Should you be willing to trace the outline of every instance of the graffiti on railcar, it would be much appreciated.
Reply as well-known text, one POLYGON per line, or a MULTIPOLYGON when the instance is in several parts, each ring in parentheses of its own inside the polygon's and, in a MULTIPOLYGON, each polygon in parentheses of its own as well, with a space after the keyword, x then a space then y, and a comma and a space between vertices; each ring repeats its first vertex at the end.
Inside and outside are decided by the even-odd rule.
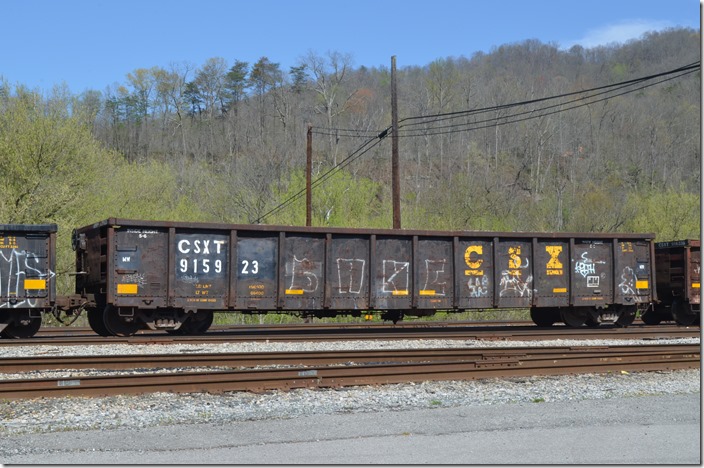
POLYGON ((624 295, 637 295, 639 294, 636 289, 637 278, 635 273, 631 267, 627 266, 623 270, 621 276, 621 281, 618 286, 624 295))
POLYGON ((589 252, 583 252, 581 255, 581 260, 575 263, 575 273, 580 274, 586 281, 586 286, 589 288, 599 288, 601 276, 597 274, 597 265, 604 265, 608 262, 601 260, 595 260, 589 257, 589 252))
POLYGON ((288 277, 290 275, 291 280, 289 286, 286 290, 287 294, 293 294, 312 293, 317 291, 319 285, 320 263, 312 261, 306 257, 299 259, 294 255, 292 262, 287 263, 286 268, 288 277))
POLYGON ((490 293, 489 285, 489 281, 488 276, 484 275, 479 277, 473 277, 469 279, 467 284, 469 289, 469 296, 473 298, 488 297, 490 293))
POLYGON ((366 262, 364 259, 350 258, 336 258, 338 277, 338 290, 340 294, 361 294, 363 288, 366 262))
POLYGON ((533 276, 529 274, 523 275, 524 271, 529 271, 530 263, 529 259, 521 255, 521 246, 512 246, 508 248, 508 269, 501 272, 501 278, 499 286, 501 287, 500 296, 503 296, 516 294, 520 297, 524 297, 531 298, 533 292, 532 288, 533 276))
POLYGON ((464 271, 465 276, 469 277, 467 284, 469 292, 469 296, 475 298, 484 297, 488 297, 490 293, 489 284, 489 279, 484 270, 484 246, 481 244, 472 244, 465 249, 464 256, 464 260, 467 267, 464 271))
POLYGON ((383 260, 383 267, 382 292, 385 293, 395 295, 409 295, 409 269, 410 263, 407 261, 383 260))
POLYGON ((421 295, 426 295, 445 296, 446 294, 447 281, 443 281, 446 270, 447 259, 435 260, 426 259, 425 262, 424 281, 424 285, 420 292, 421 295))
POLYGON ((48 283, 55 276, 55 272, 51 271, 45 272, 40 269, 47 257, 19 248, 14 237, 9 236, 0 238, 0 297, 11 298, 0 303, 0 308, 15 308, 34 307, 38 305, 39 298, 47 297, 48 283))
POLYGON ((620 276, 621 281, 618 286, 622 294, 626 296, 633 296, 636 300, 641 301, 646 299, 648 291, 650 285, 647 276, 646 265, 640 263, 638 267, 640 271, 638 272, 629 266, 624 267, 620 276))

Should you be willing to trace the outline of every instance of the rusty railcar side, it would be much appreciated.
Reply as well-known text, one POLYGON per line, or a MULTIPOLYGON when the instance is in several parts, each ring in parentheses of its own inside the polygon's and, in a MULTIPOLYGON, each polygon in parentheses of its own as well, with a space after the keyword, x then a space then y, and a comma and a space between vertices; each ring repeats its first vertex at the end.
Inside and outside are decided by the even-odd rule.
POLYGON ((56 299, 56 291, 55 270, 57 225, 53 224, 30 225, 0 224, 0 335, 10 338, 24 338, 33 336, 41 326, 42 313, 50 310, 54 307, 56 299))
POLYGON ((682 325, 691 325, 700 321, 700 280, 701 261, 700 256, 700 240, 687 239, 677 241, 655 243, 656 284, 658 300, 652 313, 647 314, 644 318, 648 323, 655 324, 663 320, 673 320, 682 325))
POLYGON ((95 296, 96 308, 88 313, 92 327, 103 334, 131 334, 141 327, 187 333, 203 331, 211 324, 213 311, 235 311, 247 313, 290 312, 322 317, 379 311, 385 319, 397 320, 406 315, 429 315, 439 310, 460 311, 475 309, 529 308, 537 324, 549 325, 560 320, 574 326, 606 320, 630 323, 638 307, 646 307, 654 297, 653 234, 553 233, 507 233, 503 232, 380 230, 146 221, 112 218, 74 231, 78 270, 84 273, 76 279, 76 294, 95 296))

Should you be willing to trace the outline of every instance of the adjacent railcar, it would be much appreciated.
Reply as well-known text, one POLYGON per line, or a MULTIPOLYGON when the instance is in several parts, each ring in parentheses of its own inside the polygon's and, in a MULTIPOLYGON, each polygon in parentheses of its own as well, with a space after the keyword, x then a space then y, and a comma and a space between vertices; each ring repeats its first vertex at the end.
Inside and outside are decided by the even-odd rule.
POLYGON ((664 320, 673 320, 682 325, 689 325, 700 324, 700 269, 700 240, 684 240, 668 242, 659 242, 655 244, 656 279, 656 287, 658 299, 654 304, 654 308, 650 310, 641 317, 646 324, 657 324, 664 320))
POLYGON ((33 336, 41 327, 42 314, 54 309, 56 298, 55 269, 57 224, 34 225, 0 224, 0 335, 7 338, 25 338, 33 336))
POLYGON ((548 326, 561 321, 571 326, 594 325, 603 321, 629 325, 639 309, 645 310, 654 298, 653 234, 598 234, 404 231, 145 221, 113 218, 73 231, 77 270, 76 295, 95 298, 87 313, 92 328, 99 334, 129 336, 141 328, 189 334, 204 332, 212 323, 214 310, 250 313, 285 312, 307 314, 319 317, 377 312, 385 319, 397 321, 405 315, 429 315, 439 311, 503 308, 529 308, 536 325, 548 326))

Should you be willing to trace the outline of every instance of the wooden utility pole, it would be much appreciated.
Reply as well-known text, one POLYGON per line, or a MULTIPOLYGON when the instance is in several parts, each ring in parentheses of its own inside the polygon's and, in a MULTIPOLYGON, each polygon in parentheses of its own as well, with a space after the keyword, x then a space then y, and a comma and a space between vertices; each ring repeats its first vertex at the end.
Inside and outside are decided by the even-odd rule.
POLYGON ((401 229, 400 194, 399 163, 398 136, 398 122, 397 101, 396 78, 396 56, 391 56, 391 99, 392 121, 392 192, 393 214, 393 229, 401 229))
POLYGON ((312 162, 312 124, 308 124, 307 137, 307 143, 306 176, 306 226, 312 226, 312 192, 311 182, 312 162))

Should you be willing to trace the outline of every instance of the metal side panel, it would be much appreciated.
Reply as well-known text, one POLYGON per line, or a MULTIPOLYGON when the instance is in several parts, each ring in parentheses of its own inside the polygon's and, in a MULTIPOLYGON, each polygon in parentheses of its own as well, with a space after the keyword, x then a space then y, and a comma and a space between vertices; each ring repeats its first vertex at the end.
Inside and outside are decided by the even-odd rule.
POLYGON ((279 284, 279 293, 283 288, 283 301, 282 308, 286 310, 318 310, 322 308, 325 282, 324 272, 325 258, 325 238, 319 234, 313 235, 295 233, 284 236, 284 244, 281 248, 283 253, 283 265, 282 284, 279 284))
POLYGON ((611 303, 613 298, 614 276, 613 249, 612 243, 598 239, 575 239, 571 259, 572 289, 571 294, 575 306, 603 306, 611 303))
POLYGON ((199 230, 177 229, 174 234, 172 250, 174 254, 174 277, 172 291, 174 306, 189 309, 222 309, 226 308, 229 292, 229 243, 230 235, 229 231, 199 230))
POLYGON ((569 307, 569 269, 570 265, 569 258, 569 242, 565 240, 547 239, 536 239, 534 243, 534 273, 535 293, 534 306, 539 307, 569 307))
POLYGON ((652 296, 651 290, 655 288, 655 282, 651 276, 650 243, 645 241, 624 241, 618 242, 614 239, 615 273, 614 304, 632 305, 649 302, 652 296))
POLYGON ((397 310, 410 309, 413 291, 412 270, 413 261, 412 254, 412 239, 407 236, 377 236, 374 249, 375 253, 372 263, 372 272, 375 301, 374 308, 384 310, 397 310))
POLYGON ((453 307, 454 286, 453 237, 439 237, 437 238, 423 238, 415 240, 414 265, 415 276, 414 293, 415 306, 420 309, 449 309, 453 307))
POLYGON ((35 230, 32 225, 0 225, 0 308, 46 308, 51 306, 56 294, 55 273, 55 231, 44 225, 37 226, 35 230))
POLYGON ((326 260, 327 265, 326 272, 326 295, 329 299, 328 308, 335 310, 364 310, 369 308, 369 273, 370 243, 369 236, 361 235, 336 235, 331 236, 329 241, 330 245, 329 254, 326 260))
POLYGON ((493 239, 473 239, 460 237, 456 243, 455 254, 455 264, 457 265, 455 273, 455 292, 457 296, 456 304, 459 309, 493 308, 494 302, 494 272, 493 239))
POLYGON ((494 273, 495 277, 495 292, 496 302, 498 307, 516 308, 531 307, 532 303, 534 283, 533 278, 533 271, 532 242, 526 239, 517 240, 501 239, 495 247, 495 255, 497 262, 494 273))
POLYGON ((698 245, 690 247, 689 252, 688 271, 689 269, 688 288, 688 298, 690 304, 700 304, 701 295, 700 291, 701 287, 700 283, 701 281, 700 248, 698 245))
POLYGON ((278 233, 262 233, 246 231, 238 231, 234 257, 236 260, 233 266, 236 270, 235 281, 235 300, 234 307, 240 310, 273 310, 277 308, 279 240, 278 233))
POLYGON ((118 307, 154 308, 167 306, 167 295, 169 238, 168 229, 152 227, 147 228, 135 227, 114 227, 112 236, 108 236, 108 242, 112 238, 108 273, 110 278, 108 282, 112 296, 108 295, 108 299, 112 298, 112 304, 118 307))

